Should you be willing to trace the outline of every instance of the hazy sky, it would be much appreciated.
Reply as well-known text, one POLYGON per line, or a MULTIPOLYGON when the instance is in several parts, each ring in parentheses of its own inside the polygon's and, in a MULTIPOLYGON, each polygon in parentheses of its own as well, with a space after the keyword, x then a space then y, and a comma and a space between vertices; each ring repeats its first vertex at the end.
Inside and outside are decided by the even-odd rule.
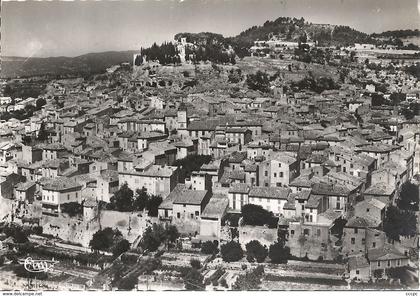
POLYGON ((148 46, 154 41, 159 42, 172 39, 177 32, 195 32, 208 31, 230 36, 234 35, 251 26, 263 24, 267 20, 273 20, 280 16, 302 17, 314 23, 324 23, 348 25, 356 29, 369 33, 395 29, 420 28, 419 5, 417 0, 161 0, 87 1, 70 2, 58 1, 2 1, 1 51, 2 55, 27 56, 74 56, 90 52, 137 49, 141 46, 148 46))

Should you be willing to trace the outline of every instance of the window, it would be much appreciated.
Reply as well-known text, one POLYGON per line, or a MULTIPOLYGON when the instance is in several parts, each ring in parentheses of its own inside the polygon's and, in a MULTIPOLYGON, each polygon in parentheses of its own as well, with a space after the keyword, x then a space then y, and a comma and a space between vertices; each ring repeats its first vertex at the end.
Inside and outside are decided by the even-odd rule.
POLYGON ((362 238, 362 245, 365 245, 365 238, 362 238))
POLYGON ((294 234, 294 230, 291 230, 290 233, 293 237, 294 234))
POLYGON ((354 228, 354 233, 357 234, 358 232, 358 228, 354 228))
POLYGON ((310 230, 308 229, 304 229, 304 235, 309 235, 310 234, 310 230))
POLYGON ((359 275, 359 270, 356 270, 356 274, 359 275))
POLYGON ((265 171, 264 174, 266 176, 268 176, 268 171, 265 171))
POLYGON ((195 211, 195 216, 199 216, 199 211, 195 211))
POLYGON ((381 267, 381 263, 382 262, 378 261, 377 266, 380 267, 381 267))
POLYGON ((283 178, 283 172, 280 172, 280 178, 283 178))
POLYGON ((351 162, 350 167, 351 168, 355 167, 354 166, 351 162))
POLYGON ((355 244, 355 238, 351 238, 351 244, 355 244))
POLYGON ((281 168, 281 163, 279 163, 279 168, 281 168))
POLYGON ((317 235, 318 237, 321 236, 321 230, 319 229, 317 229, 317 235))
POLYGON ((191 212, 190 217, 192 220, 194 217, 194 216, 191 212))
POLYGON ((401 260, 399 258, 397 261, 397 266, 400 266, 401 264, 401 260))
POLYGON ((78 193, 76 191, 76 196, 75 194, 76 198, 78 197, 78 193))
POLYGON ((68 194, 67 197, 68 201, 70 198, 70 194, 68 194))
POLYGON ((177 216, 177 218, 180 218, 180 213, 178 211, 177 216))
POLYGON ((376 242, 373 242, 372 247, 375 248, 376 246, 376 242))
POLYGON ((343 172, 346 172, 346 167, 343 167, 343 172))
POLYGON ((366 208, 366 212, 369 212, 370 209, 368 208, 366 208))
POLYGON ((277 177, 277 173, 275 173, 273 175, 275 179, 277 177))
POLYGON ((391 265, 391 261, 389 259, 387 262, 387 266, 390 267, 391 265))

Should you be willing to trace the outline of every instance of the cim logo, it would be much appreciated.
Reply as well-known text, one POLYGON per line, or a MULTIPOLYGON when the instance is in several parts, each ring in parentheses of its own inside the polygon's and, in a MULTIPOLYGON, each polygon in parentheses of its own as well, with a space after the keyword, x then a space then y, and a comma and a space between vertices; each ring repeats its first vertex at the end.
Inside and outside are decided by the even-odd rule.
POLYGON ((29 257, 24 260, 23 259, 19 260, 19 263, 23 265, 25 269, 29 272, 38 273, 51 271, 52 270, 54 265, 58 263, 58 261, 52 260, 35 260, 30 257, 29 257))

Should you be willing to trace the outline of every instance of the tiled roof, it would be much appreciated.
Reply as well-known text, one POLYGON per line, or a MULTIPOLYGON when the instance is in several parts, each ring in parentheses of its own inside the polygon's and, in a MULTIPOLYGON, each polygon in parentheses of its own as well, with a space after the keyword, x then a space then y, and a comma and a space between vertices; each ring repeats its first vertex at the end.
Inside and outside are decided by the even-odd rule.
POLYGON ((378 249, 369 249, 368 252, 368 257, 369 261, 379 261, 386 260, 401 259, 408 258, 402 254, 398 251, 391 245, 386 245, 382 248, 378 249))
MULTIPOLYGON (((174 192, 174 195, 173 204, 182 204, 197 205, 201 205, 205 197, 207 196, 208 192, 207 190, 194 190, 183 188, 182 190, 174 192)), ((173 193, 171 192, 170 196, 173 193)))
POLYGON ((237 193, 248 194, 250 190, 250 188, 248 184, 244 183, 236 183, 232 184, 229 190, 229 193, 237 193))
POLYGON ((276 199, 287 199, 291 191, 291 190, 287 188, 267 187, 252 187, 249 193, 250 198, 251 197, 263 198, 276 199))
POLYGON ((380 222, 372 220, 368 220, 367 218, 357 217, 358 216, 353 216, 353 217, 349 219, 345 226, 345 227, 358 228, 366 228, 370 227, 375 228, 379 226, 380 222))
POLYGON ((44 184, 43 187, 44 190, 59 191, 69 190, 72 189, 76 190, 80 190, 82 186, 78 183, 69 178, 65 177, 58 177, 44 184))
POLYGON ((337 195, 340 196, 348 196, 351 192, 352 190, 347 187, 347 186, 339 184, 338 184, 337 184, 315 183, 312 187, 312 189, 315 194, 331 196, 337 195))
POLYGON ((313 194, 311 194, 305 206, 305 208, 310 208, 314 209, 318 208, 320 203, 322 199, 322 196, 317 195, 313 194))
POLYGON ((227 208, 229 203, 228 198, 224 195, 214 195, 206 206, 204 210, 201 215, 201 218, 222 218, 227 208))
POLYGON ((362 255, 357 255, 359 256, 352 256, 348 258, 348 265, 350 270, 353 270, 366 267, 369 267, 369 264, 366 258, 362 255))
POLYGON ((27 190, 33 186, 35 186, 35 183, 33 182, 22 182, 20 183, 19 183, 15 185, 15 189, 19 191, 25 191, 27 190))

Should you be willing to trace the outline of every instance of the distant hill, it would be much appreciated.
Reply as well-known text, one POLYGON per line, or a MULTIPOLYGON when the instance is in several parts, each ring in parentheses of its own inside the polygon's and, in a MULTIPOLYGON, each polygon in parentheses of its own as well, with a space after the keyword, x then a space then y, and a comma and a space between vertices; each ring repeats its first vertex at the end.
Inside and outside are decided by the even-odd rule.
POLYGON ((387 31, 380 33, 375 33, 371 34, 372 37, 377 38, 405 38, 416 37, 420 37, 420 32, 418 29, 412 30, 409 29, 405 30, 397 30, 387 31))
POLYGON ((40 76, 46 75, 59 76, 73 76, 78 75, 102 73, 110 66, 124 62, 132 62, 133 56, 137 51, 108 51, 110 52, 91 53, 75 57, 58 57, 36 58, 12 57, 2 57, 1 64, 1 78, 40 76))

